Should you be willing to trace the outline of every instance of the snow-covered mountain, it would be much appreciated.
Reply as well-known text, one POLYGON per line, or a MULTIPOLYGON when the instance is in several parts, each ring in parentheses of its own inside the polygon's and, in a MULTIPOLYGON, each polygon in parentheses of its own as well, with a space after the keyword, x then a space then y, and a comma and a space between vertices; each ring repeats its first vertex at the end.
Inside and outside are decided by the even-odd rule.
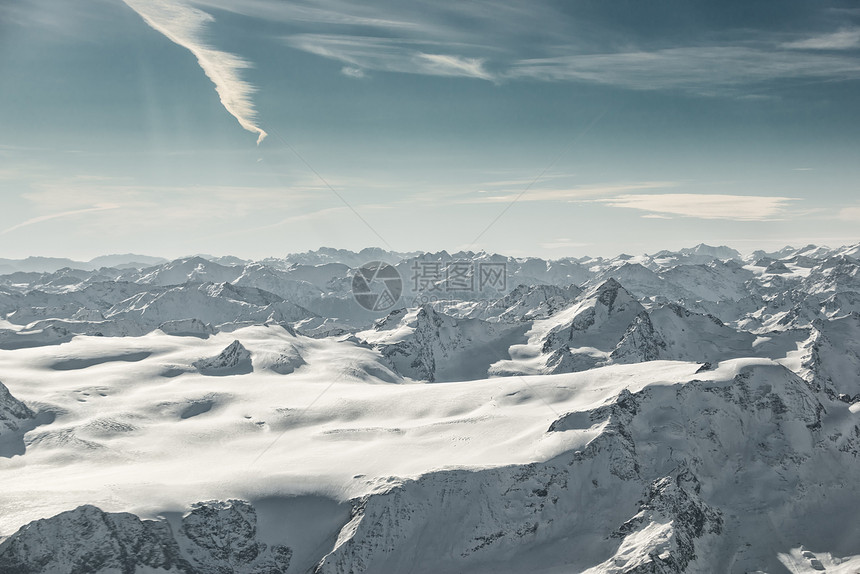
POLYGON ((131 280, 137 283, 163 286, 189 283, 212 282, 216 283, 233 281, 241 275, 243 268, 239 266, 225 266, 200 257, 192 257, 169 262, 156 266, 146 268, 139 271, 135 270, 122 275, 123 279, 131 280))
POLYGON ((707 363, 714 363, 731 358, 754 356, 753 344, 758 337, 750 333, 740 332, 727 326, 715 317, 691 312, 677 304, 669 303, 641 313, 634 319, 610 355, 614 363, 637 363, 654 360, 674 360, 707 363))
POLYGON ((546 320, 536 322, 530 334, 529 345, 540 344, 540 351, 545 360, 545 366, 542 372, 559 373, 586 370, 608 362, 610 354, 636 317, 645 309, 616 279, 610 278, 582 295, 581 300, 546 320))
POLYGON ((199 255, 168 262, 119 256, 80 266, 70 261, 32 261, 0 278, 0 573, 87 574, 500 573, 860 572, 860 531, 854 524, 860 489, 852 479, 860 470, 860 248, 859 244, 836 248, 809 246, 743 255, 729 248, 706 246, 647 254, 543 260, 477 252, 399 253, 374 249, 356 252, 328 249, 257 261, 199 255), (367 310, 352 295, 358 266, 382 260, 399 272, 398 299, 389 309, 367 310))
POLYGON ((536 326, 544 352, 565 348, 589 347, 601 350, 612 349, 635 317, 645 309, 616 279, 610 278, 584 294, 579 302, 547 320, 539 322, 536 326))
POLYGON ((276 321, 289 323, 313 316, 311 312, 276 295, 254 287, 243 287, 224 282, 174 287, 142 292, 111 307, 104 315, 109 319, 132 319, 139 323, 155 326, 175 318, 194 318, 217 325, 223 323, 276 321))
POLYGON ((518 322, 548 318, 568 306, 581 294, 582 290, 575 285, 564 287, 552 285, 519 285, 502 298, 488 305, 482 310, 481 315, 488 320, 494 320, 504 322, 518 322))
POLYGON ((0 273, 52 273, 65 268, 72 268, 80 270, 96 270, 104 267, 120 269, 133 268, 138 269, 167 262, 165 258, 134 254, 116 254, 112 255, 100 256, 85 262, 62 258, 40 257, 29 257, 25 259, 6 259, 0 258, 0 273))
POLYGON ((392 312, 385 318, 376 322, 372 329, 357 333, 356 337, 372 348, 377 349, 394 370, 404 376, 415 380, 431 382, 461 381, 486 377, 490 366, 501 359, 507 358, 507 348, 524 334, 525 328, 521 326, 487 322, 480 319, 459 319, 437 312, 428 304, 413 310, 402 309, 392 312))
POLYGON ((597 286, 611 279, 624 285, 626 290, 638 298, 656 296, 665 301, 671 300, 673 301, 682 300, 693 297, 692 293, 681 287, 668 281, 659 274, 638 263, 625 262, 616 267, 610 267, 590 280, 586 285, 591 286, 597 286))
POLYGON ((804 362, 807 377, 816 389, 820 389, 832 397, 840 397, 844 400, 851 402, 860 400, 860 313, 852 312, 850 314, 827 321, 817 320, 814 324, 808 347, 808 354, 804 362))
POLYGON ((860 292, 860 261, 848 255, 840 254, 841 255, 826 258, 820 263, 812 268, 804 279, 803 284, 803 291, 812 294, 830 293, 849 291, 860 292))
POLYGON ((660 274, 669 284, 677 286, 689 294, 687 299, 691 301, 701 300, 706 301, 730 302, 742 299, 750 294, 751 281, 754 276, 753 272, 741 265, 738 261, 730 260, 725 262, 717 260, 707 264, 691 265, 679 265, 664 270, 660 274))
MULTIPOLYGON (((452 435, 477 440, 503 415, 509 433, 526 433, 550 450, 533 462, 433 470, 404 479, 356 477, 368 490, 349 499, 349 513, 331 513, 328 536, 302 536, 297 528, 323 505, 319 501, 293 513, 285 511, 261 525, 254 505, 234 500, 193 504, 184 513, 166 512, 154 521, 83 506, 28 524, 0 544, 0 564, 9 572, 90 571, 94 572, 163 570, 169 572, 400 572, 408 568, 416 572, 691 572, 814 571, 818 564, 825 568, 857 568, 857 529, 847 517, 860 499, 860 488, 844 478, 858 471, 858 438, 844 432, 853 416, 848 405, 818 395, 799 377, 772 361, 728 361, 713 371, 697 372, 696 365, 659 362, 603 368, 590 373, 532 377, 528 384, 515 381, 498 400, 496 418, 461 418, 452 435), (556 415, 533 395, 553 390, 556 415), (517 420, 516 413, 525 408, 532 416, 517 420), (767 513, 750 513, 749 508, 768 508, 767 513), (848 474, 823 471, 839 468, 848 474)), ((368 442, 350 460, 422 443, 420 425, 387 432, 377 448, 368 442)), ((375 437, 382 428, 354 426, 367 412, 353 419, 353 431, 340 438, 355 446, 356 432, 375 437)), ((396 421, 431 406, 413 394, 408 413, 390 414, 396 421)), ((491 380, 468 387, 482 394, 496 386, 491 380)), ((478 404, 461 396, 460 409, 472 409, 478 404)), ((272 505, 268 497, 258 503, 263 510, 272 505)), ((514 443, 506 447, 514 461, 514 443)))

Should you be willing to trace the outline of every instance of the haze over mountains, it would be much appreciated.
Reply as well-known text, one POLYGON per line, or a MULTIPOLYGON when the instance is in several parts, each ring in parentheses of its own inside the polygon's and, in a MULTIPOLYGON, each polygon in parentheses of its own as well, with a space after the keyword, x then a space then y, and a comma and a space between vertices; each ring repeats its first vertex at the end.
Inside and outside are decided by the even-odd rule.
POLYGON ((82 264, 52 260, 1 261, 0 290, 0 500, 0 571, 12 573, 87 572, 253 573, 546 572, 853 572, 860 568, 860 485, 860 328, 860 244, 836 248, 809 246, 743 256, 731 248, 703 246, 648 255, 548 260, 483 253, 396 253, 375 249, 354 252, 326 249, 259 261, 196 256, 170 261, 132 255, 110 256, 82 264), (391 308, 371 312, 352 297, 358 267, 381 260, 398 272, 403 293, 391 308))

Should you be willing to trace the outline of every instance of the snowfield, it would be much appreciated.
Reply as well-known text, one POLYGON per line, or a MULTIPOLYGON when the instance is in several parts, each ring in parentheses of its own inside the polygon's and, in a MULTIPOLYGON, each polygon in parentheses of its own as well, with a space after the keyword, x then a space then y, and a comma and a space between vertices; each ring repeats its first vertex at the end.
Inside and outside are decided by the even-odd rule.
POLYGON ((660 362, 646 373, 624 366, 565 376, 487 379, 460 384, 387 384, 361 368, 379 359, 373 351, 351 343, 294 337, 279 327, 257 326, 203 340, 155 333, 139 338, 78 337, 63 346, 1 352, 4 383, 21 400, 55 416, 54 422, 29 431, 27 457, 2 460, 16 470, 6 474, 0 502, 6 510, 0 523, 6 534, 33 518, 45 517, 76 504, 92 503, 110 511, 151 512, 176 505, 178 510, 197 500, 303 493, 309 486, 347 498, 373 491, 377 483, 393 477, 406 478, 445 468, 480 468, 545 460, 573 448, 582 448, 600 431, 600 425, 561 435, 545 433, 561 412, 599 407, 625 388, 674 383, 693 376, 698 365, 660 362), (234 340, 250 350, 255 363, 254 373, 211 376, 199 374, 190 364, 230 345, 234 340), (287 377, 268 368, 278 350, 298 348, 307 364, 287 377), (19 508, 24 515, 9 514, 11 508, 19 508), (14 496, 16 483, 23 492, 14 496), (177 495, 186 489, 190 498, 177 495))
MULTIPOLYGON (((860 460, 860 332, 857 247, 792 249, 745 258, 727 248, 700 247, 648 257, 549 261, 507 259, 508 292, 458 293, 446 299, 373 317, 349 300, 349 278, 360 255, 324 250, 240 266, 195 257, 143 269, 53 270, 0 275, 0 573, 61 573, 435 573, 856 572, 860 566, 860 460)), ((384 254, 404 272, 414 259, 460 260, 468 254, 384 254)))

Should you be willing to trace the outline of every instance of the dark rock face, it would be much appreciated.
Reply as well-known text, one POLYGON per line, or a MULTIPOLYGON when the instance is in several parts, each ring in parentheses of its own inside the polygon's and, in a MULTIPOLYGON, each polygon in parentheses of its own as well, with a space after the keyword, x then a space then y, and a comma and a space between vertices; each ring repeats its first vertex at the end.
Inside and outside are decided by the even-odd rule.
POLYGON ((668 346, 660 333, 655 328, 648 313, 643 311, 634 320, 628 328, 618 346, 612 351, 611 358, 617 362, 637 362, 657 360, 663 357, 668 346))
POLYGON ((7 433, 13 433, 19 431, 22 422, 31 420, 35 418, 35 413, 11 394, 6 386, 0 383, 0 438, 4 437, 7 433))
POLYGON ((67 572, 71 574, 94 574, 104 572, 133 574, 143 568, 158 569, 177 574, 285 574, 289 566, 292 551, 286 546, 268 547, 256 539, 256 511, 247 502, 233 500, 225 502, 198 503, 182 520, 178 531, 166 520, 143 520, 129 513, 107 513, 93 506, 85 505, 50 518, 35 521, 23 527, 0 545, 0 572, 7 574, 38 574, 46 572, 67 572))
POLYGON ((23 437, 25 433, 35 427, 39 422, 36 413, 12 395, 6 386, 0 383, 0 457, 10 457, 16 455, 24 454, 25 448, 23 437))
POLYGON ((203 322, 196 318, 190 319, 172 320, 161 324, 158 328, 166 334, 177 336, 191 336, 205 339, 217 332, 211 325, 203 322))
POLYGON ((198 360, 192 364, 201 374, 218 376, 221 375, 244 374, 250 373, 253 370, 250 352, 236 339, 218 355, 214 357, 198 360))
POLYGON ((690 471, 679 473, 676 477, 663 477, 652 482, 647 491, 645 500, 641 503, 639 512, 610 536, 622 539, 640 532, 644 528, 654 523, 671 523, 671 538, 666 542, 657 545, 648 552, 646 557, 642 557, 642 563, 623 571, 627 574, 652 574, 681 573, 685 572, 689 563, 697 558, 695 540, 709 534, 718 535, 722 532, 723 522, 719 511, 712 508, 703 502, 698 495, 699 491, 698 479, 690 471))
POLYGON ((193 573, 188 563, 182 559, 177 542, 172 538, 169 526, 165 522, 142 521, 135 515, 124 513, 108 514, 93 506, 86 505, 50 518, 35 521, 25 526, 0 545, 0 571, 10 574, 35 574, 47 571, 65 571, 71 574, 80 574, 111 571, 133 574, 138 567, 158 568, 172 572, 193 573))
POLYGON ((289 566, 291 551, 285 546, 277 545, 270 548, 257 540, 257 522, 255 509, 246 502, 232 500, 225 502, 198 503, 183 519, 178 538, 196 572, 208 572, 220 574, 232 574, 238 572, 246 572, 256 574, 282 574, 289 566))

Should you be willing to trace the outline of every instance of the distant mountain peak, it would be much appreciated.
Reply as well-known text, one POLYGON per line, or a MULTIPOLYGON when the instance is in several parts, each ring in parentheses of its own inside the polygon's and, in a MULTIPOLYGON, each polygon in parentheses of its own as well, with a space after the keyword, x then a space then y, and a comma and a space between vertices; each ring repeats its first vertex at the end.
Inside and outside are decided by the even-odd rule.
POLYGON ((736 250, 726 246, 713 246, 701 243, 691 248, 683 248, 678 251, 681 255, 700 255, 711 256, 720 259, 741 259, 741 254, 736 250))

